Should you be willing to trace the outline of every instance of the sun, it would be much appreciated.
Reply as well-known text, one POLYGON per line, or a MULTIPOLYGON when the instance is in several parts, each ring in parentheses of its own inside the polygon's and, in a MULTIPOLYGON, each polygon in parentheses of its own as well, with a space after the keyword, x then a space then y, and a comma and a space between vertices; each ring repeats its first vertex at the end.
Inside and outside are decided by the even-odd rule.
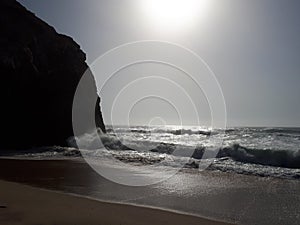
POLYGON ((190 28, 205 18, 209 8, 210 0, 140 0, 141 7, 143 14, 151 25, 151 26, 159 29, 168 30, 182 30, 185 28, 190 28))

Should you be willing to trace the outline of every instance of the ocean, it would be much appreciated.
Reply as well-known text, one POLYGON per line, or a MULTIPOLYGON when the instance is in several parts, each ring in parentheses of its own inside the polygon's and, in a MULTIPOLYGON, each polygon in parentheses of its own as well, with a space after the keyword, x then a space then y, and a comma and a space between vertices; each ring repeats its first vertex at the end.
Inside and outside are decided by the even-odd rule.
MULTIPOLYGON (((291 179, 300 179, 300 128, 281 128, 251 127, 228 128, 225 130, 213 130, 203 127, 154 126, 150 127, 142 126, 131 126, 133 127, 119 126, 115 127, 107 126, 107 134, 100 134, 102 143, 105 147, 97 148, 97 143, 94 147, 95 140, 98 140, 99 136, 94 134, 90 135, 85 135, 77 139, 83 148, 80 153, 75 147, 64 147, 56 146, 36 148, 22 151, 10 152, 12 151, 2 152, 2 156, 10 157, 34 159, 70 159, 84 156, 101 160, 112 157, 117 160, 128 164, 141 165, 150 165, 157 164, 168 167, 181 167, 197 171, 202 164, 206 164, 203 169, 254 175, 268 177, 275 177, 291 179), (215 139, 220 140, 215 145, 215 139)), ((74 146, 74 139, 70 139, 70 145, 74 146)))

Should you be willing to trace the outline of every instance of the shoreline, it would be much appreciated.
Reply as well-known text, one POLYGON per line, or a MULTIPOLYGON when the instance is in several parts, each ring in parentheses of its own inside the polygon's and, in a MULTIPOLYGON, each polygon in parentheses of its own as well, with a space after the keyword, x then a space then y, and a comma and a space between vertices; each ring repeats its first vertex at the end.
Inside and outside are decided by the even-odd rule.
POLYGON ((176 225, 187 224, 191 225, 195 224, 216 225, 224 225, 230 223, 221 222, 193 215, 185 214, 173 211, 150 207, 119 203, 107 202, 72 194, 38 188, 22 184, 0 180, 0 205, 4 207, 0 209, 0 222, 7 225, 24 224, 38 224, 42 225, 53 224, 94 224, 103 225, 107 224, 114 225, 126 224, 131 225, 146 225, 151 224, 164 225, 169 223, 176 225))
MULTIPOLYGON (((300 180, 286 180, 275 178, 269 178, 212 171, 204 171, 200 173, 180 172, 161 182, 153 185, 140 187, 126 186, 108 180, 97 173, 86 163, 76 160, 18 160, 0 159, 0 180, 31 186, 65 194, 69 193, 77 199, 82 197, 95 201, 111 203, 115 205, 124 204, 129 207, 144 208, 172 213, 185 214, 198 217, 211 221, 223 221, 229 223, 246 224, 298 224, 300 193, 300 180)), ((1 194, 0 188, 0 203, 4 204, 1 194)), ((154 179, 146 174, 144 178, 154 179)), ((60 200, 55 204, 60 206, 60 200)), ((0 206, 0 212, 4 210, 0 206)), ((10 194, 13 198, 15 194, 10 194)))

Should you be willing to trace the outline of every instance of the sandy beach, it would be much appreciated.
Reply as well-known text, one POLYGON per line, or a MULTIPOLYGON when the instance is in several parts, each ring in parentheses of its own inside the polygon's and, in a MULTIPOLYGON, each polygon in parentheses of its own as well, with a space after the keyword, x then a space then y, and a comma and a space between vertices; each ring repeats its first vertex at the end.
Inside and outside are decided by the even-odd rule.
POLYGON ((163 182, 154 185, 138 187, 126 186, 114 183, 102 177, 94 171, 83 160, 26 160, 0 159, 0 205, 7 206, 7 208, 0 207, 0 224, 81 224, 103 224, 108 225, 119 224, 223 224, 212 221, 224 221, 231 224, 258 225, 274 224, 279 225, 283 224, 296 225, 299 220, 300 182, 295 180, 268 178, 229 173, 208 171, 198 172, 193 170, 180 172, 163 182))
POLYGON ((0 80, 0 138, 0 225, 206 225, 221 224, 256 225, 300 225, 300 43, 300 1, 252 1, 182 0, 77 1, 55 0, 50 1, 0 0, 1 35, 0 40, 0 80))
POLYGON ((155 209, 122 204, 108 203, 85 198, 36 188, 12 182, 0 181, 0 224, 14 225, 17 224, 26 224, 30 225, 37 224, 41 225, 66 224, 77 224, 117 225, 151 225, 155 224, 160 225, 170 224, 177 225, 187 224, 192 225, 198 225, 202 224, 209 225, 226 224, 198 217, 171 212, 155 209))

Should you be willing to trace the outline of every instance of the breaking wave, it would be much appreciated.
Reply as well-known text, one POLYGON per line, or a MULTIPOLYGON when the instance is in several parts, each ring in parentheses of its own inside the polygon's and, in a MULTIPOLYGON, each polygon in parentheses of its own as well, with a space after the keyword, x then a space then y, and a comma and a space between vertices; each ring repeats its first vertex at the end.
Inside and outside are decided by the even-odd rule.
POLYGON ((145 165, 159 163, 165 166, 169 166, 178 167, 183 165, 182 162, 187 162, 184 167, 192 169, 198 168, 200 163, 205 162, 211 165, 207 169, 225 171, 262 176, 272 176, 288 178, 300 178, 300 151, 299 146, 300 128, 234 128, 226 130, 223 147, 215 147, 208 137, 211 135, 218 135, 217 130, 212 132, 207 129, 179 129, 175 127, 171 129, 165 129, 156 127, 148 128, 139 127, 127 128, 119 127, 113 131, 108 129, 108 134, 100 134, 101 144, 99 148, 99 133, 89 134, 74 138, 69 138, 70 147, 61 147, 55 146, 38 148, 20 151, 1 151, 1 157, 14 157, 33 159, 73 159, 82 158, 82 154, 86 154, 92 157, 104 159, 110 156, 120 161, 137 165, 145 165), (79 142, 81 150, 76 147, 79 142))
POLYGON ((171 143, 172 142, 155 142, 148 140, 144 140, 130 141, 130 148, 125 144, 117 137, 113 135, 102 135, 101 138, 102 142, 106 149, 111 150, 122 150, 143 151, 145 149, 150 152, 162 154, 174 154, 175 156, 190 157, 196 159, 210 158, 221 158, 228 157, 234 160, 239 162, 257 164, 277 167, 294 168, 300 168, 300 150, 289 150, 271 149, 267 149, 251 148, 245 147, 239 144, 232 144, 232 145, 217 149, 200 145, 195 147, 195 146, 171 143))
POLYGON ((201 129, 163 129, 158 128, 152 129, 145 129, 141 127, 142 128, 130 128, 132 129, 124 128, 113 129, 111 128, 107 129, 107 132, 110 133, 116 132, 117 133, 128 133, 128 131, 134 133, 151 133, 164 134, 166 133, 176 135, 210 135, 213 133, 209 130, 201 129))
POLYGON ((295 151, 293 150, 287 150, 265 149, 252 149, 241 146, 238 144, 233 145, 233 146, 221 149, 218 154, 218 157, 229 157, 239 162, 252 163, 258 164, 278 167, 295 168, 300 168, 300 150, 295 151))

